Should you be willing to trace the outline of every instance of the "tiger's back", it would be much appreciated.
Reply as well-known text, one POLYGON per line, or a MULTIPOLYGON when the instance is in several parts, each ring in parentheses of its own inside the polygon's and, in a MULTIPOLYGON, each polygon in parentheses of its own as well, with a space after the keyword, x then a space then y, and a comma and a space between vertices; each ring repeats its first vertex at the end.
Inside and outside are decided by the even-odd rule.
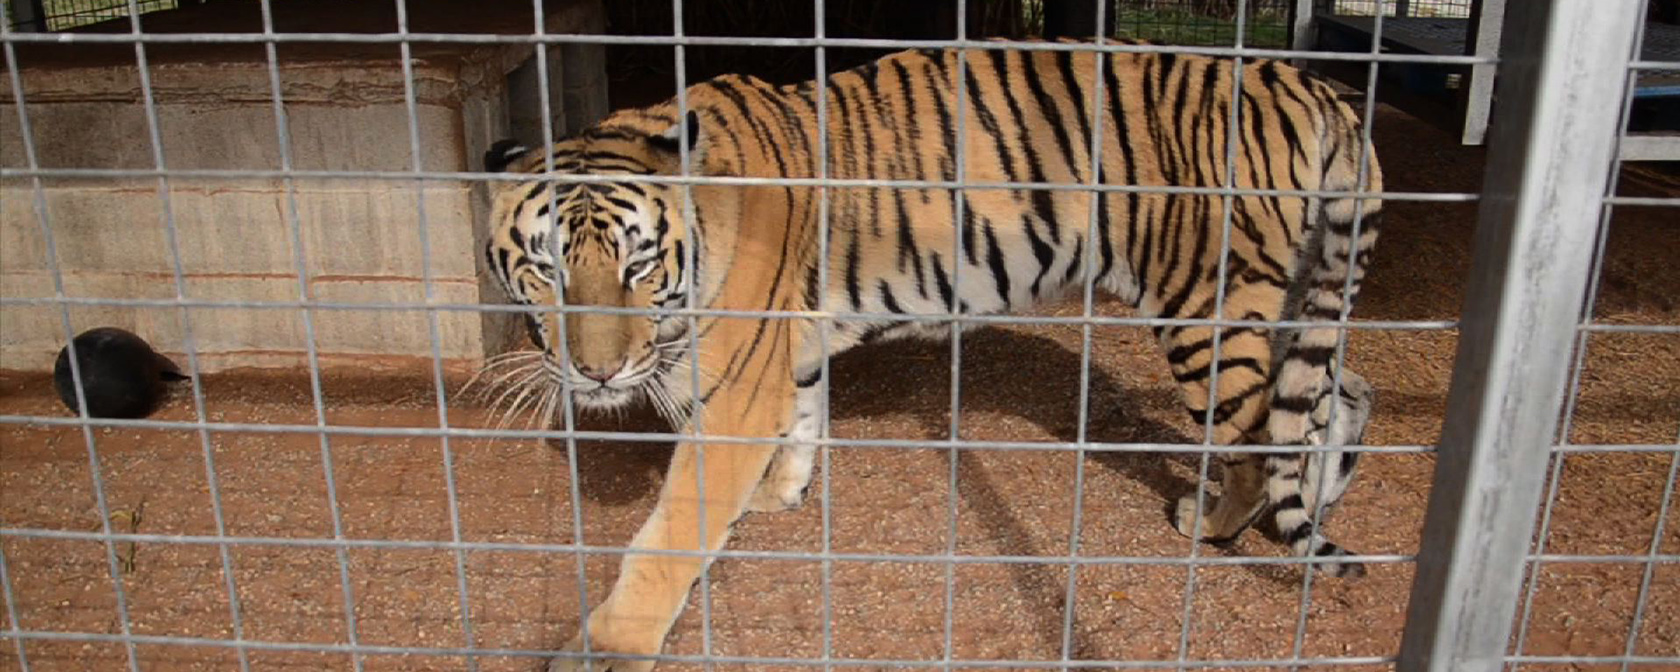
MULTIPOLYGON (((1220 226, 1225 205, 1213 189, 1353 192, 1359 182, 1360 121, 1329 85, 1277 61, 1245 61, 1235 136, 1231 128, 1234 69, 1229 59, 1156 53, 1113 52, 1104 65, 1101 99, 1094 98, 1098 55, 1087 51, 967 50, 960 76, 957 50, 903 52, 831 77, 826 93, 829 179, 1044 184, 1047 188, 964 188, 961 227, 955 227, 957 189, 831 187, 831 308, 872 313, 949 311, 955 297, 967 313, 1005 311, 1056 298, 1095 272, 1100 287, 1133 301, 1150 314, 1176 315, 1188 299, 1172 297, 1199 280, 1186 270, 1218 262, 1220 226), (1084 263, 1092 202, 1100 209, 1094 268, 1084 263), (1101 176, 1092 181, 1092 112, 1101 126, 1101 176), (1149 193, 1149 189, 1202 188, 1204 193, 1149 193), (1094 194, 1077 187, 1093 183, 1121 189, 1094 194), (1236 140, 1229 173, 1226 158, 1230 139, 1236 140), (959 274, 975 281, 949 284, 959 274), (958 168, 959 126, 963 159, 958 168)), ((725 127, 706 154, 729 174, 747 177, 817 178, 817 93, 812 83, 776 87, 751 77, 727 76, 692 86, 687 102, 713 125, 725 127)), ((1233 198, 1231 250, 1238 264, 1256 261, 1279 275, 1289 275, 1315 213, 1306 197, 1251 193, 1233 198)), ((620 114, 606 123, 664 128, 676 119, 674 103, 620 114)), ((799 195, 793 226, 816 226, 815 188, 791 187, 799 195)), ((1363 186, 1369 193, 1381 192, 1381 175, 1373 156, 1363 186)), ((1330 205, 1351 214, 1351 198, 1330 205)), ((1379 204, 1372 198, 1365 207, 1373 216, 1379 204)))
MULTIPOLYGON (((1095 97, 1097 55, 1091 52, 968 50, 964 92, 951 84, 959 78, 958 52, 906 52, 833 77, 828 92, 829 176, 837 179, 1046 184, 1050 189, 976 188, 963 189, 960 219, 952 189, 834 188, 831 195, 830 308, 869 313, 944 313, 955 307, 963 312, 1007 312, 1059 298, 1094 274, 1097 286, 1136 304, 1148 315, 1211 317, 1204 270, 1219 263, 1224 199, 1206 190, 1229 185, 1241 190, 1353 191, 1358 177, 1359 121, 1329 86, 1275 61, 1245 63, 1236 134, 1230 136, 1234 73, 1231 60, 1149 53, 1115 53, 1104 66, 1101 99, 1095 97), (1092 112, 1100 125, 1100 177, 1092 180, 1092 112), (1146 193, 1150 189, 1204 188, 1202 193, 1146 193), (1090 249, 1092 204, 1098 209, 1095 249, 1090 249), (1124 189, 1097 193, 1078 187, 1092 183, 1124 189), (1236 139, 1232 170, 1226 172, 1229 139, 1236 139), (959 125, 963 158, 958 171, 959 125)), ((1312 222, 1308 198, 1252 194, 1231 199, 1231 260, 1240 272, 1255 264, 1287 284, 1312 222)), ((815 97, 810 87, 797 87, 782 94, 801 102, 815 97)), ((1372 161, 1367 190, 1380 192, 1381 178, 1372 161)), ((880 331, 865 322, 857 330, 861 338, 880 331)), ((771 134, 760 141, 787 147, 771 134)))

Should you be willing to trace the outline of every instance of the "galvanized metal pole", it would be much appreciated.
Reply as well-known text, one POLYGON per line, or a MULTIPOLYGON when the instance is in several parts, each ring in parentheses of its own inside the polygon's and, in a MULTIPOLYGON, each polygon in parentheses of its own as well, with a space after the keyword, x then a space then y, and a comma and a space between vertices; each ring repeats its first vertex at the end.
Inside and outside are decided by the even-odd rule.
MULTIPOLYGON (((1462 84, 1459 102, 1461 113, 1461 142, 1466 145, 1480 145, 1485 142, 1491 113, 1494 86, 1498 72, 1498 65, 1493 63, 1477 63, 1470 66, 1468 81, 1462 84)), ((1465 55, 1487 58, 1498 57, 1508 0, 1478 0, 1473 3, 1465 47, 1465 55)))
POLYGON ((1500 105, 1495 118, 1457 358, 1398 667, 1401 672, 1492 672, 1499 669, 1508 645, 1522 577, 1522 562, 1531 537, 1567 378, 1566 364, 1588 279, 1596 227, 1614 151, 1622 92, 1642 0, 1538 0, 1513 4, 1507 9, 1499 84, 1500 105))
MULTIPOLYGON (((1312 29, 1316 0, 1295 0, 1291 5, 1291 10, 1289 14, 1291 35, 1290 48, 1297 50, 1310 50, 1315 46, 1313 43, 1315 38, 1312 29)), ((1302 65, 1301 59, 1293 59, 1293 63, 1298 66, 1302 65)))

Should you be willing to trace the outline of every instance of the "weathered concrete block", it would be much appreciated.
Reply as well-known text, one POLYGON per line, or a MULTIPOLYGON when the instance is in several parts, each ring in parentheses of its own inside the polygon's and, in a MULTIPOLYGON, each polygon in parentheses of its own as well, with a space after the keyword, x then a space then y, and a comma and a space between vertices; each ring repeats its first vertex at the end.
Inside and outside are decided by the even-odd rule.
MULTIPOLYGON (((47 303, 24 305, 6 305, 0 318, 0 369, 49 370, 57 352, 68 340, 63 327, 64 304, 47 303)), ((127 273, 72 272, 62 274, 66 296, 74 298, 113 298, 164 300, 175 298, 174 286, 168 279, 159 277, 137 278, 127 273)), ((147 335, 163 316, 174 314, 179 309, 172 307, 88 305, 67 305, 72 334, 100 326, 114 326, 147 335)), ((45 271, 0 272, 0 295, 16 298, 51 298, 55 296, 51 275, 45 271)), ((154 347, 169 351, 171 343, 154 341, 154 347)))
MULTIPOLYGON (((477 313, 464 311, 411 309, 407 310, 322 310, 314 312, 319 347, 330 352, 361 354, 398 354, 430 358, 433 351, 428 314, 435 314, 438 324, 438 344, 444 359, 466 359, 478 357, 482 351, 477 313)), ((382 281, 344 280, 317 282, 314 287, 316 298, 324 302, 369 304, 424 303, 424 287, 419 281, 382 281)), ((468 281, 433 282, 436 303, 468 304, 476 302, 476 283, 468 281)))
POLYGON ((422 188, 411 182, 382 180, 316 181, 299 186, 298 201, 301 221, 305 222, 305 246, 311 273, 338 276, 397 276, 418 279, 426 272, 420 243, 422 226, 420 205, 424 205, 424 230, 431 244, 430 269, 436 278, 472 278, 477 272, 479 254, 473 242, 474 219, 470 204, 470 185, 458 182, 428 182, 424 187, 424 200, 417 195, 422 188))
MULTIPOLYGON (((202 171, 278 171, 284 166, 280 124, 284 124, 290 167, 297 171, 392 172, 476 172, 482 152, 510 131, 509 75, 533 62, 530 45, 414 45, 409 86, 396 44, 288 44, 279 49, 279 121, 267 56, 253 45, 149 44, 152 116, 148 116, 132 50, 125 45, 24 45, 17 50, 35 161, 43 168, 155 170, 202 171)), ((372 176, 168 176, 163 195, 156 176, 43 178, 39 192, 58 253, 49 260, 31 179, 0 180, 0 293, 8 297, 53 297, 50 269, 57 266, 70 296, 118 299, 170 299, 180 290, 188 299, 243 302, 295 302, 303 285, 318 300, 360 303, 425 302, 423 278, 433 279, 436 302, 463 304, 503 301, 479 262, 487 215, 487 190, 481 181, 392 179, 372 176)), ((301 365, 309 343, 298 308, 193 308, 187 312, 194 347, 207 371, 232 366, 301 365)), ((433 355, 426 311, 315 310, 316 346, 324 362, 423 360, 433 355)), ((555 82, 552 126, 563 132, 605 114, 604 49, 570 45, 546 50, 555 82)), ((0 368, 46 369, 65 338, 59 305, 7 305, 0 316, 0 368)), ((188 334, 178 306, 72 306, 73 330, 108 325, 133 329, 166 353, 181 354, 188 334)), ((518 332, 516 320, 504 314, 438 310, 439 350, 450 360, 474 360, 506 346, 518 332)), ((462 24, 453 3, 411 3, 411 28, 454 32, 529 34, 529 8, 487 8, 462 24)), ((246 30, 261 26, 252 3, 212 3, 193 9, 146 16, 146 32, 246 30)), ((26 145, 9 87, 0 90, 0 166, 27 168, 26 145)), ((545 30, 556 34, 600 31, 599 0, 580 0, 549 11, 545 30)), ((389 30, 390 6, 374 3, 314 13, 376 32, 389 30)), ((544 120, 521 117, 523 129, 540 128, 544 120)), ((275 17, 283 23, 313 16, 307 12, 275 17)), ((275 30, 320 30, 301 24, 275 30)))

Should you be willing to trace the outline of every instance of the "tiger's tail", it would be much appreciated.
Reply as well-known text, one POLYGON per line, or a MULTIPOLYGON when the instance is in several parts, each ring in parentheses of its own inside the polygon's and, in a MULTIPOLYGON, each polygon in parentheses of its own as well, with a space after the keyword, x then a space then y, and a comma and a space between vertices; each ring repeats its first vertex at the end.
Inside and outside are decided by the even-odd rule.
MULTIPOLYGON (((1372 395, 1370 386, 1350 371, 1342 371, 1342 386, 1335 385, 1340 321, 1358 293, 1376 237, 1381 214, 1381 200, 1351 197, 1360 186, 1361 128, 1351 109, 1328 111, 1322 191, 1348 192, 1350 196, 1327 196, 1317 201, 1309 226, 1309 244, 1300 262, 1284 319, 1318 324, 1279 330, 1266 428, 1271 445, 1304 445, 1320 443, 1357 443, 1361 438, 1372 395), (1339 417, 1330 423, 1332 408, 1339 417)), ((1269 453, 1264 460, 1267 501, 1272 506, 1276 527, 1296 557, 1335 557, 1349 553, 1320 534, 1315 520, 1321 498, 1327 506, 1347 487, 1358 453, 1269 453)), ((1365 569, 1358 563, 1322 563, 1319 568, 1331 576, 1361 575, 1365 569)), ((1366 193, 1381 191, 1381 173, 1372 154, 1365 176, 1366 193)))

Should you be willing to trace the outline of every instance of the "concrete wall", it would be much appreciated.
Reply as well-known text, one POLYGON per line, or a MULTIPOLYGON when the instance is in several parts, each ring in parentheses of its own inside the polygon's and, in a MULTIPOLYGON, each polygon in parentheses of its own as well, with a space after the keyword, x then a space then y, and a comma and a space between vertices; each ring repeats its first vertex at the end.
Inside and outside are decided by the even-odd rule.
MULTIPOLYGON (((204 177, 51 177, 36 185, 27 178, 0 179, 0 296, 51 297, 55 294, 42 220, 51 230, 67 297, 115 299, 189 299, 225 302, 289 302, 307 295, 318 301, 361 304, 426 302, 421 230, 430 241, 432 301, 452 304, 501 303, 479 260, 487 207, 484 183, 453 180, 397 181, 364 177, 281 179, 204 177), (177 289, 169 234, 172 221, 183 281, 177 289)), ((291 164, 299 170, 408 171, 414 167, 400 62, 392 58, 332 56, 280 61, 291 164)), ((278 170, 282 164, 266 61, 208 58, 155 65, 151 70, 164 166, 177 170, 278 170)), ((156 165, 136 68, 130 63, 53 62, 35 67, 20 55, 35 152, 43 168, 151 169, 156 165)), ((510 133, 509 81, 515 82, 513 99, 527 98, 513 73, 534 54, 530 46, 431 49, 414 62, 420 166, 427 171, 475 171, 487 145, 510 133)), ((203 367, 290 366, 306 362, 305 316, 299 308, 202 308, 71 306, 73 330, 109 325, 133 329, 167 354, 185 352, 185 316, 203 367)), ((313 310, 314 344, 326 364, 406 367, 432 355, 426 310, 313 310)), ((0 306, 0 369, 46 370, 66 339, 58 305, 0 306)), ((437 310, 442 356, 462 364, 507 347, 520 331, 510 316, 437 310)), ((550 63, 557 118, 560 129, 604 112, 605 79, 598 56, 593 63, 550 63)), ((15 101, 0 97, 0 165, 15 168, 27 166, 15 101)), ((599 11, 555 14, 549 30, 576 33, 599 21, 599 11)), ((554 50, 550 56, 589 59, 591 51, 554 50)))

